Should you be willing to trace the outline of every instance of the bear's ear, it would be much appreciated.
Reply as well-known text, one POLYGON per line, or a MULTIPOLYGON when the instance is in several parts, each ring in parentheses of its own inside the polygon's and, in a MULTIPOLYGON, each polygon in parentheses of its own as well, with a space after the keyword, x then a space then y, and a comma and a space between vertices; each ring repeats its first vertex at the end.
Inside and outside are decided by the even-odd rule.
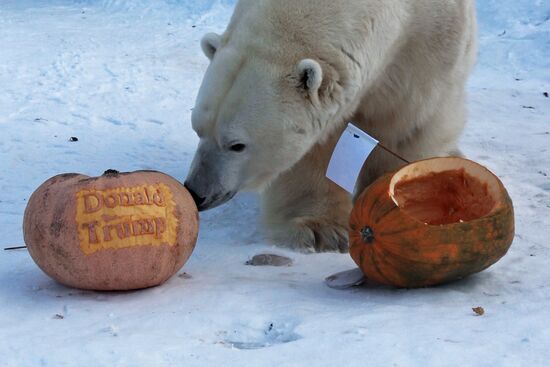
POLYGON ((201 47, 203 51, 204 54, 211 60, 219 47, 220 47, 221 41, 221 36, 215 33, 206 33, 201 40, 201 47))
POLYGON ((304 59, 299 62, 297 67, 298 73, 299 86, 309 92, 316 92, 320 88, 323 78, 323 72, 321 66, 317 61, 310 59, 304 59))

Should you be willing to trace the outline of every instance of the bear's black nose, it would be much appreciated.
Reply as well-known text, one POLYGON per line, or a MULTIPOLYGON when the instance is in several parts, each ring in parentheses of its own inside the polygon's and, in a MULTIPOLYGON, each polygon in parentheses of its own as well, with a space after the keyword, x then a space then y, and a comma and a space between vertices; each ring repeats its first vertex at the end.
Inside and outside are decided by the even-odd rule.
POLYGON ((202 197, 201 197, 191 188, 190 187, 186 181, 184 184, 184 185, 191 195, 197 207, 200 209, 206 198, 202 197))

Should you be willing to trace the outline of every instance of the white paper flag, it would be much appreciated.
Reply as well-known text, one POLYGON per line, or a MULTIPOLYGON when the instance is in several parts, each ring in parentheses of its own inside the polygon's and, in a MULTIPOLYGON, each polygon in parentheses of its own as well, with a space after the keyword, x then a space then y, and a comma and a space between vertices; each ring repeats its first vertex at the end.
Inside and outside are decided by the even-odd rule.
POLYGON ((349 192, 353 193, 354 188, 362 167, 367 158, 372 152, 379 142, 349 122, 337 144, 327 170, 326 176, 335 183, 349 192))

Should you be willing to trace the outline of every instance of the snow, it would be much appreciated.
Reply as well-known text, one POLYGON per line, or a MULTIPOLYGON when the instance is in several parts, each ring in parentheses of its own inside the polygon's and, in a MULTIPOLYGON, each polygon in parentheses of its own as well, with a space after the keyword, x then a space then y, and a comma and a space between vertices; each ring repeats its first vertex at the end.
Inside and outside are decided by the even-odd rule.
MULTIPOLYGON (((481 58, 469 85, 469 123, 461 144, 467 155, 500 175, 516 205, 517 237, 508 255, 492 268, 462 281, 435 288, 404 290, 370 284, 345 290, 330 289, 322 282, 327 275, 355 267, 348 255, 332 254, 305 255, 274 248, 263 239, 257 220, 259 211, 255 195, 241 195, 225 206, 201 215, 201 232, 195 252, 179 274, 160 287, 134 292, 99 293, 70 289, 55 283, 39 270, 25 250, 0 251, 0 366, 207 366, 211 365, 360 366, 545 366, 550 358, 550 287, 550 252, 547 238, 550 224, 550 100, 542 94, 550 91, 550 2, 543 0, 479 0, 481 58), (294 259, 290 267, 257 267, 243 265, 252 255, 270 251, 294 259), (486 315, 476 316, 471 307, 483 306, 486 315)), ((206 31, 223 31, 235 2, 216 0, 194 1, 97 0, 53 1, 2 0, 0 12, 0 248, 23 244, 21 224, 26 201, 34 189, 49 177, 65 171, 97 175, 109 167, 120 170, 157 169, 183 181, 198 140, 190 127, 190 110, 208 61, 200 53, 199 39, 206 31)))

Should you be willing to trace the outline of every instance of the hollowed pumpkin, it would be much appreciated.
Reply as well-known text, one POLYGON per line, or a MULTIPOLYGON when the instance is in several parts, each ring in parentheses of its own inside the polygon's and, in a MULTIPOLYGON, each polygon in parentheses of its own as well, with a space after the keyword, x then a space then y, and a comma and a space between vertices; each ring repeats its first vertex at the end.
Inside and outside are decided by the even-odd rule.
POLYGON ((366 189, 358 198, 350 217, 350 254, 367 277, 381 283, 402 287, 418 287, 434 285, 459 279, 483 270, 492 265, 505 255, 511 245, 514 235, 514 218, 512 202, 501 181, 487 169, 477 163, 461 158, 435 158, 413 163, 394 173, 381 177, 366 189))
POLYGON ((60 283, 77 288, 99 290, 126 290, 150 287, 163 283, 182 267, 193 251, 198 233, 198 214, 194 201, 183 185, 168 175, 152 171, 140 171, 129 173, 120 173, 111 170, 99 177, 90 177, 78 174, 65 174, 54 176, 42 184, 31 196, 24 214, 24 236, 30 255, 42 270, 60 283))

